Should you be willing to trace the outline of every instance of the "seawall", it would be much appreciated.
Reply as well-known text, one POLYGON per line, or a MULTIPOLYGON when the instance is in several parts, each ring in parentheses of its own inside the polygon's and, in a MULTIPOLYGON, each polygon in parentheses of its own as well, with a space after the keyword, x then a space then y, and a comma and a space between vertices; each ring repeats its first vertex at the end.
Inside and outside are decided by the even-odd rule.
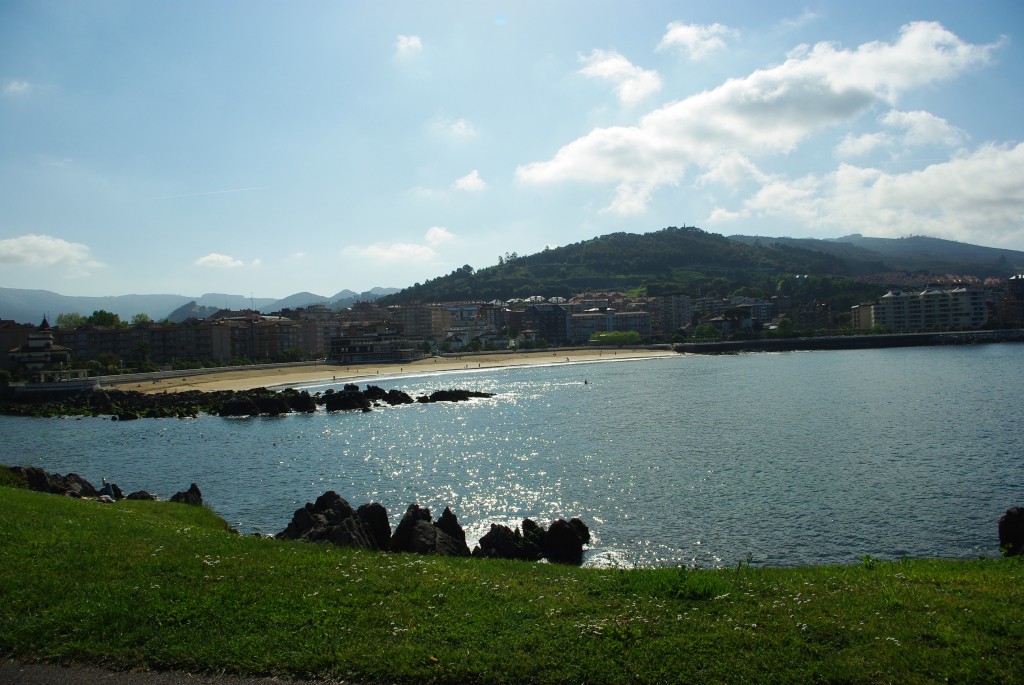
POLYGON ((794 351, 867 349, 925 346, 952 344, 956 345, 1001 342, 1024 342, 1024 329, 1013 330, 890 334, 868 335, 833 336, 809 338, 795 338, 683 343, 675 345, 675 351, 681 353, 706 354, 720 354, 742 352, 771 352, 794 351))

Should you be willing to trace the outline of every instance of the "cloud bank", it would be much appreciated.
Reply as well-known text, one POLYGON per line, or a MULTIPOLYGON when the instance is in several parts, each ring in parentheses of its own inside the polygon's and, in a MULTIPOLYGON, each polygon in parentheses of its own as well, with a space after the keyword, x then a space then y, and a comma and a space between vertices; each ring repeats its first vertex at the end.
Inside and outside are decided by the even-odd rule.
POLYGON ((70 276, 78 277, 88 275, 92 270, 104 266, 90 256, 90 247, 83 244, 69 242, 62 239, 47 235, 28 234, 21 236, 0 240, 0 264, 37 268, 64 267, 70 276))
MULTIPOLYGON (((551 159, 518 166, 516 177, 523 183, 546 184, 573 181, 615 185, 615 194, 606 211, 627 215, 645 210, 658 188, 679 184, 689 167, 712 168, 724 156, 742 155, 751 157, 787 154, 811 136, 831 126, 852 121, 877 105, 894 104, 902 93, 957 76, 972 67, 987 63, 998 45, 969 45, 936 22, 918 22, 905 25, 894 43, 870 42, 848 50, 827 42, 798 48, 783 64, 727 81, 718 87, 666 105, 642 117, 637 125, 599 128, 563 146, 551 159)), ((684 44, 684 32, 662 42, 669 45, 684 44)))

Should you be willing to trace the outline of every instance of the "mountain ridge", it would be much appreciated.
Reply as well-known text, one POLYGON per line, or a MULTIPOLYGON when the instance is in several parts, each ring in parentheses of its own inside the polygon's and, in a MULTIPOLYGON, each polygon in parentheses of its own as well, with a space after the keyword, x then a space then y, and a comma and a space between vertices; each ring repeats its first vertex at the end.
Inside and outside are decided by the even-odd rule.
POLYGON ((286 308, 304 307, 310 304, 325 304, 334 309, 350 306, 361 299, 373 299, 396 292, 397 288, 376 287, 362 293, 344 289, 329 297, 303 292, 279 299, 269 298, 258 298, 220 293, 206 293, 198 297, 168 294, 103 296, 73 296, 40 289, 21 289, 0 287, 0 319, 7 319, 22 323, 38 324, 47 316, 52 324, 60 313, 75 313, 87 316, 98 310, 110 311, 126 321, 136 314, 142 313, 157 321, 167 318, 173 321, 185 320, 179 313, 187 310, 198 316, 207 315, 221 309, 254 309, 266 313, 286 308))

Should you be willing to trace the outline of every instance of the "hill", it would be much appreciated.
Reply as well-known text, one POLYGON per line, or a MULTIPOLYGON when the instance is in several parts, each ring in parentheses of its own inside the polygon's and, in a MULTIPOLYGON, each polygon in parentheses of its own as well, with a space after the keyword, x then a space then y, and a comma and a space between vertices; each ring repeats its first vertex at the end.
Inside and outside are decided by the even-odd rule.
MULTIPOLYGON (((496 265, 478 270, 466 265, 449 274, 406 289, 383 300, 388 304, 418 301, 501 300, 539 295, 567 297, 585 290, 642 290, 651 295, 682 291, 696 295, 726 296, 744 288, 756 296, 779 292, 781 278, 795 274, 842 280, 849 300, 870 296, 878 287, 863 287, 844 282, 855 276, 899 270, 972 274, 982 276, 1007 276, 1024 268, 1024 253, 973 246, 934 239, 865 239, 850 235, 851 242, 739 236, 727 237, 692 227, 671 227, 645 234, 616 233, 526 256, 509 255, 496 265)), ((829 294, 805 293, 815 297, 829 294)))
POLYGON ((191 316, 202 318, 222 309, 246 309, 255 308, 264 313, 324 303, 334 309, 347 307, 360 300, 374 300, 384 295, 395 293, 398 289, 376 287, 362 293, 344 289, 330 298, 306 292, 298 293, 282 299, 266 298, 253 298, 241 295, 210 293, 197 297, 170 294, 109 296, 99 297, 61 295, 52 291, 9 288, 0 288, 0 319, 10 319, 20 323, 38 324, 45 315, 53 322, 60 313, 75 313, 87 316, 98 310, 104 310, 116 314, 125 321, 142 312, 157 321, 168 319, 177 323, 191 316))
POLYGON ((1003 277, 1024 270, 1024 252, 973 245, 959 242, 922 236, 913 236, 896 239, 865 237, 857 233, 839 238, 826 240, 818 239, 770 238, 736 235, 729 238, 750 244, 769 242, 792 246, 833 255, 843 259, 851 269, 874 273, 886 271, 922 271, 928 273, 952 273, 970 274, 980 278, 1003 277))

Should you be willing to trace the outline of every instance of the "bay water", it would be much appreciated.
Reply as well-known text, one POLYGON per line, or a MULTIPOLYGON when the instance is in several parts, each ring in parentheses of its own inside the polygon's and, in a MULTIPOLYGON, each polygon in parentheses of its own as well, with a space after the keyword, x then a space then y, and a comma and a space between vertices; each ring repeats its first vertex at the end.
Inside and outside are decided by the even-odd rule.
MULTIPOLYGON (((877 350, 669 357, 638 360, 560 363, 555 355, 550 365, 372 379, 373 384, 417 395, 451 387, 496 392, 493 398, 460 403, 419 404, 350 412, 253 418, 119 421, 0 417, 4 464, 37 465, 51 472, 75 472, 97 484, 105 476, 127 492, 144 488, 165 498, 197 482, 206 503, 242 533, 276 533, 287 525, 295 509, 333 489, 355 506, 373 500, 385 505, 395 525, 410 502, 431 508, 435 515, 450 505, 474 543, 494 523, 517 525, 527 516, 545 525, 555 518, 579 516, 594 536, 584 564, 595 566, 735 566, 739 561, 771 566, 856 562, 867 554, 875 558, 992 556, 998 554, 997 519, 1009 506, 1024 505, 1024 432, 1020 420, 1024 385, 1024 345, 1008 344, 877 350)), ((340 384, 307 387, 320 392, 340 384)))

